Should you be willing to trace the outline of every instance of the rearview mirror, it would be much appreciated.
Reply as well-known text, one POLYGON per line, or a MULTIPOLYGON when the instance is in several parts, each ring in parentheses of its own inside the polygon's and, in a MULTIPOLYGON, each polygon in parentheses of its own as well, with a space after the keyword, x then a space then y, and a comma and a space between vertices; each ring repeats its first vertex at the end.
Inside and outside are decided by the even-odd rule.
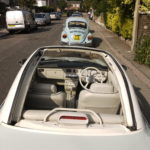
POLYGON ((128 66, 122 65, 123 68, 126 72, 128 68, 126 67, 128 66))
POLYGON ((25 58, 21 60, 17 63, 20 65, 21 66, 25 63, 27 59, 25 58))

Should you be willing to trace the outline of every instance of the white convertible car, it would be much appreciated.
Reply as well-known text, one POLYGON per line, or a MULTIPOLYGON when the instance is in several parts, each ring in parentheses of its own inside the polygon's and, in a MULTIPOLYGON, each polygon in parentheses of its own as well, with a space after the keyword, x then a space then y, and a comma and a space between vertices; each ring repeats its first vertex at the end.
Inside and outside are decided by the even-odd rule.
POLYGON ((150 131, 148 123, 141 113, 133 88, 123 68, 114 57, 105 51, 90 48, 74 47, 62 47, 55 46, 51 47, 42 47, 35 51, 25 62, 19 72, 1 108, 0 115, 0 150, 68 150, 150 150, 150 131))

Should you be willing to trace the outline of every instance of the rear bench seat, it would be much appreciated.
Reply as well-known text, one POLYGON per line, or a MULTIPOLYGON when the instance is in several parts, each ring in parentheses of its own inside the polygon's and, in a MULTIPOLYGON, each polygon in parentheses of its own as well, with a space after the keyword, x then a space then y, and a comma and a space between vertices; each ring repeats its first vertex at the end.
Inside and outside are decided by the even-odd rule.
POLYGON ((65 93, 60 91, 61 92, 58 92, 56 86, 53 84, 43 83, 39 83, 35 82, 30 88, 28 93, 26 102, 25 107, 27 109, 49 109, 47 110, 53 109, 57 107, 63 107, 61 108, 65 107, 66 94, 65 93))

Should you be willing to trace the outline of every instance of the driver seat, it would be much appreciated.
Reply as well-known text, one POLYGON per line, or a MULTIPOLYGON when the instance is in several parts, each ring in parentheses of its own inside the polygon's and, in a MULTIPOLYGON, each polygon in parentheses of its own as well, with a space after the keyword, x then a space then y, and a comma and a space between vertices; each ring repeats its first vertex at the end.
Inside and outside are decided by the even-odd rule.
POLYGON ((78 105, 77 105, 79 109, 89 109, 95 111, 97 113, 114 114, 116 114, 118 110, 120 103, 119 93, 118 92, 114 92, 114 88, 112 84, 110 83, 93 83, 90 88, 89 90, 82 90, 79 95, 78 105))

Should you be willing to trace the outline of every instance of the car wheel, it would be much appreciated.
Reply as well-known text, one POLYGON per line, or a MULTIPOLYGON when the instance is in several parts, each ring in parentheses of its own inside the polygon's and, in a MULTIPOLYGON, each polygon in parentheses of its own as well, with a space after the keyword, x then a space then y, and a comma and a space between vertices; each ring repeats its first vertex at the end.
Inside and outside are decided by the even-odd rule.
POLYGON ((28 34, 31 30, 30 26, 27 26, 25 30, 28 34))
POLYGON ((14 31, 13 30, 9 30, 10 35, 11 34, 14 34, 14 31))

